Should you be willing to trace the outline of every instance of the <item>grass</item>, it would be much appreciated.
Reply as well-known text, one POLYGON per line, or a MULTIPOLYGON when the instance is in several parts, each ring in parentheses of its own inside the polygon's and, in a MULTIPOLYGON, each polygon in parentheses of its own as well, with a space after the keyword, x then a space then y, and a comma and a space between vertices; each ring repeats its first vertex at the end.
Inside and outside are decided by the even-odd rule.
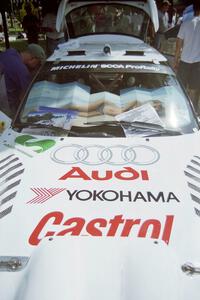
MULTIPOLYGON (((11 21, 9 18, 8 23, 8 32, 9 36, 16 37, 17 37, 18 33, 22 32, 22 30, 21 23, 15 18, 13 18, 13 28, 11 25, 11 21)), ((19 51, 23 51, 26 47, 28 44, 26 39, 17 39, 13 41, 10 41, 10 47, 17 49, 19 51)), ((39 41, 39 45, 43 47, 44 51, 46 47, 45 45, 45 41, 43 36, 41 34, 41 38, 39 41)), ((5 41, 1 41, 3 42, 0 42, 0 51, 2 51, 6 50, 5 41)))

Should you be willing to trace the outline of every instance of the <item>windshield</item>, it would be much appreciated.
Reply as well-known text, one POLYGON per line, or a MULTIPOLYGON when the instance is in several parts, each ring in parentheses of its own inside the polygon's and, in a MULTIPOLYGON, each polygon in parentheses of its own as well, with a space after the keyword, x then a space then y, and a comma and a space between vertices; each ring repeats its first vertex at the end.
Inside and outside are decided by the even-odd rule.
POLYGON ((66 16, 66 20, 68 31, 70 38, 74 38, 80 36, 88 34, 99 33, 113 33, 131 35, 139 38, 144 40, 147 34, 148 27, 150 20, 149 16, 141 9, 136 7, 126 5, 116 4, 110 4, 102 3, 104 4, 99 4, 83 6, 77 8, 72 11, 66 16))
MULTIPOLYGON (((101 63, 85 62, 74 63, 62 62, 56 63, 48 62, 39 73, 28 94, 14 125, 24 130, 32 126, 41 128, 38 129, 40 134, 47 134, 41 129, 45 127, 60 128, 65 129, 64 135, 73 135, 75 131, 77 136, 86 133, 86 136, 98 136, 98 133, 105 131, 105 136, 128 136, 138 134, 144 134, 144 130, 150 131, 153 130, 146 125, 154 123, 155 127, 153 133, 157 132, 156 124, 160 128, 170 130, 181 134, 193 132, 197 126, 189 102, 176 79, 171 69, 166 66, 144 63, 117 63, 113 62, 109 63, 105 62, 101 63), (140 128, 135 129, 135 122, 145 125, 145 128, 140 128), (132 127, 128 126, 132 123, 132 127)), ((54 131, 55 136, 63 133, 54 131)))

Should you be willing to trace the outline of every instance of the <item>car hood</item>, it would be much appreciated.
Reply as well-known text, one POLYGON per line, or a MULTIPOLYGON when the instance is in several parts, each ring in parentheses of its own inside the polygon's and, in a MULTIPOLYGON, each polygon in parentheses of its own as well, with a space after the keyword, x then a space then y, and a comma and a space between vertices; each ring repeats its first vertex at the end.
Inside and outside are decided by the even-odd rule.
POLYGON ((1 272, 2 266, 0 261, 0 285, 3 292, 2 300, 25 299, 83 299, 108 299, 129 299, 134 296, 138 299, 186 299, 190 290, 191 299, 198 299, 197 289, 200 280, 194 273, 193 280, 182 271, 184 265, 190 263, 200 266, 199 252, 200 248, 199 236, 200 214, 200 172, 199 133, 173 137, 97 139, 93 138, 59 138, 29 135, 15 132, 11 129, 6 129, 1 137, 0 182, 0 226, 1 245, 0 254, 1 260, 7 257, 25 259, 27 266, 14 274, 14 279, 5 272, 1 272), (13 288, 9 289, 11 281, 13 288))

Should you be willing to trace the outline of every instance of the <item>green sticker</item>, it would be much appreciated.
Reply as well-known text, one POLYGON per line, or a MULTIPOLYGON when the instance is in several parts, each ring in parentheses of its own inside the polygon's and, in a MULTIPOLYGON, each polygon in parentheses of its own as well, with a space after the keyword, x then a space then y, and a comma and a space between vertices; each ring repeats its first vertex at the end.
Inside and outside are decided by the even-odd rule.
POLYGON ((19 144, 23 146, 30 147, 36 147, 40 149, 34 150, 32 150, 38 153, 44 152, 45 151, 54 146, 56 142, 53 140, 49 139, 39 140, 36 138, 32 136, 28 135, 21 135, 23 136, 18 136, 15 140, 16 143, 19 144))

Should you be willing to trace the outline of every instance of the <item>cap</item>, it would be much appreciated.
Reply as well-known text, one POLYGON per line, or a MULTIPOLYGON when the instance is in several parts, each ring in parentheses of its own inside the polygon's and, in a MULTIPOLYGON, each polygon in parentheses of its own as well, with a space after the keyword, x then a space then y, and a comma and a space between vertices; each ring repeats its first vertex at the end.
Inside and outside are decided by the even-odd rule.
POLYGON ((27 51, 33 55, 34 57, 38 58, 41 62, 42 64, 46 59, 46 55, 42 47, 37 44, 31 43, 33 44, 29 44, 27 47, 27 51))
POLYGON ((167 0, 163 0, 162 5, 167 5, 171 6, 171 2, 170 2, 167 0))

